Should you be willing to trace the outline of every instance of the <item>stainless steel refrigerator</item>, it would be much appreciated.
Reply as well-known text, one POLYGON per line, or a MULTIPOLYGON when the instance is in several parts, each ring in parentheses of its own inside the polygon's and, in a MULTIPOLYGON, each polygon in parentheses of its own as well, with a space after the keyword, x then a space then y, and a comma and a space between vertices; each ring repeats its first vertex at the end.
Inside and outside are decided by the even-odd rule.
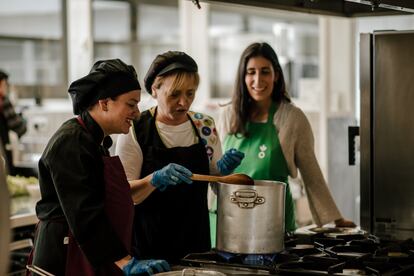
POLYGON ((360 74, 361 96, 361 120, 360 124, 361 158, 360 162, 361 176, 360 189, 361 195, 361 227, 376 235, 385 238, 401 240, 414 237, 414 31, 385 31, 360 35, 360 74))

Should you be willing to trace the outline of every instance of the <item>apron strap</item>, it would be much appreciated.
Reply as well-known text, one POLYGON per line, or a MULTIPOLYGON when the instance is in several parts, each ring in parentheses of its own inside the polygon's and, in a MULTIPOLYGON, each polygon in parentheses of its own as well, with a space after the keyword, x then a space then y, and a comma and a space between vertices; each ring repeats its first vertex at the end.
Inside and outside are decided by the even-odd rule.
POLYGON ((273 119, 275 112, 276 114, 277 108, 276 103, 272 102, 270 107, 269 109, 267 121, 267 124, 273 124, 273 119))
POLYGON ((84 121, 83 120, 80 116, 77 116, 76 118, 81 126, 86 130, 88 130, 86 126, 84 121))

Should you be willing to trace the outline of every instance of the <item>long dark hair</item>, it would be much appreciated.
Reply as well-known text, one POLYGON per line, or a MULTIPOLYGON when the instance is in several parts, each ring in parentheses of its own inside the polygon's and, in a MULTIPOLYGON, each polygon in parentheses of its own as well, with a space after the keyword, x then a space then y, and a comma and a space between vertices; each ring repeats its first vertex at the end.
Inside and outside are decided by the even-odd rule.
POLYGON ((232 100, 232 119, 230 127, 230 134, 237 134, 247 136, 248 134, 246 130, 246 123, 248 122, 250 110, 253 100, 248 91, 245 81, 246 69, 249 59, 253 57, 263 57, 270 61, 275 72, 278 73, 278 79, 273 88, 272 96, 272 101, 279 104, 282 100, 291 101, 288 93, 286 87, 283 72, 279 62, 277 54, 269 44, 264 42, 265 43, 254 43, 248 46, 243 52, 239 62, 232 100))

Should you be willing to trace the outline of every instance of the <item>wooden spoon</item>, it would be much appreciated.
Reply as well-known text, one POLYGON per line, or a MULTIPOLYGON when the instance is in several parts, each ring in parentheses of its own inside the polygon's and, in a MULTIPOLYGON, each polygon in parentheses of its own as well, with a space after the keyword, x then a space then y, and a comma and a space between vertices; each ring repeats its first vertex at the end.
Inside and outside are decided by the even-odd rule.
POLYGON ((254 185, 254 181, 252 178, 245 174, 235 173, 237 174, 232 174, 224 176, 215 176, 209 175, 193 174, 191 178, 191 179, 197 181, 220 182, 221 182, 229 184, 248 185, 254 185))

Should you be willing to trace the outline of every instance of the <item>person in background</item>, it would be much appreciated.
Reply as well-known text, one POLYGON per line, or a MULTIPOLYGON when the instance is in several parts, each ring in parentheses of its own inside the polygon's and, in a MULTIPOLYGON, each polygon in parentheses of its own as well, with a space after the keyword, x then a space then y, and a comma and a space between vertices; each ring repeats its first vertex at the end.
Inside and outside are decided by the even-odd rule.
POLYGON ((203 174, 230 174, 240 163, 244 154, 231 148, 223 155, 213 118, 201 113, 190 111, 199 83, 198 67, 195 61, 186 52, 170 51, 157 56, 151 65, 145 77, 145 89, 157 100, 157 106, 143 112, 139 120, 133 122, 132 131, 127 135, 119 135, 116 150, 125 168, 128 180, 139 180, 133 187, 142 191, 140 198, 136 198, 135 215, 135 253, 138 258, 162 258, 174 263, 190 252, 204 252, 210 250, 209 214, 207 204, 207 193, 208 183, 191 180, 192 173, 203 174))
POLYGON ((128 133, 132 121, 138 118, 140 113, 137 105, 140 100, 140 87, 134 68, 117 59, 99 61, 94 64, 88 75, 72 83, 69 88, 69 93, 72 99, 74 113, 77 117, 64 122, 49 141, 39 161, 39 177, 41 197, 36 206, 36 211, 39 222, 35 236, 34 246, 31 264, 55 275, 141 275, 145 273, 151 274, 170 269, 168 263, 161 260, 138 260, 131 256, 131 245, 133 214, 134 210, 130 187, 118 156, 110 157, 108 149, 112 143, 109 134, 120 133, 128 133))
POLYGON ((17 171, 13 163, 12 148, 11 150, 9 131, 15 132, 19 138, 27 131, 26 122, 20 114, 16 114, 15 110, 7 95, 8 91, 8 74, 1 70, 0 71, 0 145, 5 154, 6 168, 9 174, 14 175, 18 172, 17 171))
MULTIPOLYGON (((245 153, 245 158, 235 172, 244 173, 257 180, 272 180, 288 183, 288 176, 296 178, 299 170, 303 179, 312 215, 316 224, 320 226, 333 221, 339 227, 354 227, 354 223, 343 218, 334 201, 323 177, 314 152, 314 139, 310 125, 304 113, 292 103, 286 88, 284 77, 277 55, 270 45, 266 43, 253 43, 246 48, 241 56, 236 77, 235 86, 231 104, 224 107, 220 115, 218 126, 218 131, 222 139, 224 149, 235 148, 245 153)), ((296 230, 294 202, 288 185, 287 184, 285 208, 285 230, 288 232, 296 230)))

